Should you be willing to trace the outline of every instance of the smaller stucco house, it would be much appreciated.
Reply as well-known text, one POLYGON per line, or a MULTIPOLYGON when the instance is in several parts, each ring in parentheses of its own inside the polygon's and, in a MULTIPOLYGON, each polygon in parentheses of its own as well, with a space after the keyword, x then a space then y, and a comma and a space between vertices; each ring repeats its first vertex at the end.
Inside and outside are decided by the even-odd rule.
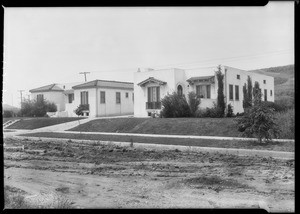
POLYGON ((110 116, 129 115, 133 114, 134 93, 133 92, 133 83, 103 80, 95 80, 87 82, 81 83, 52 84, 30 90, 31 95, 31 99, 36 99, 34 100, 43 99, 55 103, 57 107, 57 112, 51 116, 58 117, 73 117, 78 116, 73 112, 77 107, 82 106, 84 109, 83 116, 97 117, 104 116, 110 116))
MULTIPOLYGON (((215 74, 216 68, 213 68, 205 71, 201 70, 191 72, 176 68, 169 69, 162 69, 158 70, 150 69, 146 69, 143 72, 139 70, 134 73, 134 89, 135 93, 134 114, 135 117, 145 117, 150 116, 152 112, 158 113, 162 110, 161 99, 169 93, 170 94, 176 92, 188 98, 188 93, 192 91, 196 93, 201 100, 199 107, 203 109, 209 107, 213 107, 213 104, 217 102, 218 82, 215 74)), ((243 105, 243 87, 247 80, 248 76, 252 79, 253 87, 255 82, 258 82, 262 91, 263 100, 274 102, 274 77, 264 75, 246 71, 228 66, 221 66, 222 73, 224 74, 224 93, 226 106, 230 103, 233 107, 233 111, 235 114, 244 112, 243 105)))

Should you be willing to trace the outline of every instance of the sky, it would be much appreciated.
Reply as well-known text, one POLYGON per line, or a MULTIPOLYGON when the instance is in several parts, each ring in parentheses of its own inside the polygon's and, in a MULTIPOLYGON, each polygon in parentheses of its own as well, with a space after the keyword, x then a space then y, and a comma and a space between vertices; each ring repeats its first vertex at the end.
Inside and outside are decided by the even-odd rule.
POLYGON ((201 69, 213 67, 220 64, 247 70, 294 64, 294 2, 269 2, 265 7, 135 7, 113 8, 107 7, 65 8, 4 8, 4 34, 3 103, 20 107, 20 94, 19 90, 23 90, 23 97, 27 97, 31 89, 54 83, 84 82, 84 76, 79 72, 90 72, 87 76, 87 81, 98 79, 133 82, 133 74, 139 68, 152 68, 156 69, 169 68, 180 68, 201 74, 201 69))

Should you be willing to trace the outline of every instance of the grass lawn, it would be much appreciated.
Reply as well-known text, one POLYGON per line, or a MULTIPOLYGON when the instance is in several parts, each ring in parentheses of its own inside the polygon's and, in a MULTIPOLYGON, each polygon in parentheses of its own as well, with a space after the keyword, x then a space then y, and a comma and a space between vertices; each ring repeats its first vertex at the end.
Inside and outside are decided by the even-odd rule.
POLYGON ((294 143, 280 142, 276 142, 261 144, 257 142, 232 140, 215 140, 199 139, 195 139, 163 138, 159 138, 132 136, 114 136, 110 135, 88 134, 79 134, 59 133, 43 132, 38 133, 26 134, 20 135, 21 136, 44 137, 55 138, 78 139, 88 140, 107 141, 125 142, 142 143, 160 144, 173 145, 194 146, 205 147, 228 148, 248 149, 265 150, 279 151, 294 152, 294 143))
POLYGON ((69 131, 94 132, 101 132, 132 133, 155 134, 184 135, 209 136, 218 136, 237 137, 241 134, 238 132, 233 118, 114 118, 112 119, 104 119, 94 120, 71 129, 69 131))
POLYGON ((9 129, 28 129, 30 130, 44 127, 69 122, 74 121, 80 119, 84 119, 84 117, 76 118, 78 117, 71 117, 53 118, 45 118, 41 117, 43 118, 19 118, 17 119, 22 119, 6 128, 9 129))

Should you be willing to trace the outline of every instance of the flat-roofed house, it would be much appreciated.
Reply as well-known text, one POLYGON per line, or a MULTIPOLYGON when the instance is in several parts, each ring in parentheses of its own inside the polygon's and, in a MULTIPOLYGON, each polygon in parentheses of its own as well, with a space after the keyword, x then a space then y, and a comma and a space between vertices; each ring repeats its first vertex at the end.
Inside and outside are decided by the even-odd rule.
MULTIPOLYGON (((145 117, 150 116, 153 112, 158 113, 162 110, 161 100, 163 97, 174 92, 184 95, 188 99, 188 93, 194 91, 201 100, 199 108, 213 107, 213 103, 217 103, 218 83, 216 75, 215 76, 216 67, 204 70, 185 70, 176 68, 155 70, 153 69, 147 69, 141 73, 140 69, 134 73, 134 89, 135 93, 134 114, 135 117, 145 117)), ((256 82, 258 82, 262 91, 262 96, 263 100, 274 102, 274 77, 255 73, 227 66, 221 66, 221 70, 224 75, 223 84, 224 82, 224 92, 226 106, 230 103, 233 107, 233 111, 235 114, 244 112, 243 105, 243 86, 247 81, 248 75, 252 80, 252 86, 256 82)))

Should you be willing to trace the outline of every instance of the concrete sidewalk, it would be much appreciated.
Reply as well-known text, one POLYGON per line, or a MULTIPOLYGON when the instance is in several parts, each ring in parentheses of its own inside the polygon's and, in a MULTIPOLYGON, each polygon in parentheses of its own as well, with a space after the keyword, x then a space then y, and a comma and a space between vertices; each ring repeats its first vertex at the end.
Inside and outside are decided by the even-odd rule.
MULTIPOLYGON (((268 158, 270 157, 278 159, 294 160, 295 155, 294 152, 286 152, 276 151, 264 150, 242 149, 221 148, 213 147, 201 147, 193 146, 171 145, 154 144, 142 143, 134 143, 133 146, 135 148, 142 148, 162 150, 175 150, 192 152, 196 151, 199 152, 216 153, 229 155, 246 156, 255 156, 268 158)), ((53 141, 53 140, 61 142, 69 142, 69 141, 81 143, 82 142, 92 143, 94 144, 96 143, 100 145, 102 144, 109 145, 109 144, 123 146, 130 146, 131 142, 119 142, 109 141, 87 140, 72 139, 66 138, 67 139, 57 138, 36 137, 20 136, 15 136, 12 138, 23 139, 27 139, 47 141, 53 141)))
MULTIPOLYGON (((124 136, 134 136, 145 137, 170 138, 174 138, 193 139, 207 139, 214 140, 212 139, 219 140, 230 140, 249 141, 257 141, 257 139, 255 138, 247 138, 233 137, 229 137, 209 136, 204 136, 184 135, 170 135, 152 134, 148 134, 128 133, 118 133, 112 132, 114 133, 108 132, 88 132, 70 131, 54 131, 58 133, 78 134, 88 134, 86 135, 92 134, 105 135, 124 136)), ((295 141, 292 139, 274 139, 271 141, 278 142, 289 142, 293 143, 295 141)))

